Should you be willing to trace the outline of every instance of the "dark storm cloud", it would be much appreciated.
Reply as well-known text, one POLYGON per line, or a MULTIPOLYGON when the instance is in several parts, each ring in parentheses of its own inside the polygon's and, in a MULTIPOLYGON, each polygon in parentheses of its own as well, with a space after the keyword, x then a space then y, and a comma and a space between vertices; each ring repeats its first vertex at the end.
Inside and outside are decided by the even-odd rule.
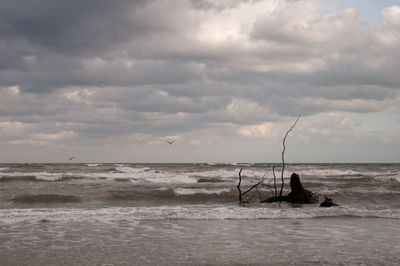
POLYGON ((146 60, 138 62, 137 67, 128 71, 112 64, 123 56, 121 52, 129 48, 129 43, 139 40, 150 34, 155 34, 169 31, 169 24, 156 14, 150 14, 142 10, 153 1, 43 1, 2 1, 0 12, 1 21, 0 26, 0 76, 3 86, 20 85, 23 91, 47 92, 62 87, 74 85, 83 86, 97 85, 101 86, 152 83, 168 83, 176 79, 177 73, 181 73, 180 79, 189 77, 194 74, 187 72, 188 66, 165 67, 166 63, 146 60), (97 71, 87 70, 84 63, 86 59, 92 60, 95 58, 102 59, 107 65, 97 71))
POLYGON ((44 0, 33 1, 19 0, 6 0, 1 3, 0 15, 2 20, 0 34, 3 39, 12 39, 16 41, 24 41, 50 52, 78 55, 82 54, 86 56, 90 54, 94 55, 98 52, 103 50, 112 48, 114 46, 146 33, 152 26, 163 27, 160 25, 140 22, 135 15, 136 10, 151 1, 137 0, 133 1, 81 0, 83 1, 44 0))

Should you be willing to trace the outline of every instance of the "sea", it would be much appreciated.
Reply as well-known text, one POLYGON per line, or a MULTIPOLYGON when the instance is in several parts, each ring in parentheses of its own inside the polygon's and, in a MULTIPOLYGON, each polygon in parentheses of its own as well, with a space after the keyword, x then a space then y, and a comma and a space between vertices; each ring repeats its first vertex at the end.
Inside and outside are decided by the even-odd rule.
MULTIPOLYGON (((326 195, 339 205, 325 209, 318 204, 260 203, 260 200, 274 195, 272 164, 223 163, 166 164, 111 163, 65 163, 61 164, 0 164, 0 265, 242 265, 400 265, 400 164, 285 164, 283 195, 290 191, 289 180, 291 173, 299 173, 303 187, 318 194, 321 202, 326 195), (239 172, 242 168, 241 190, 244 191, 262 179, 264 185, 252 190, 248 203, 240 205, 238 189, 239 172)), ((278 189, 280 189, 280 164, 275 164, 278 189)))

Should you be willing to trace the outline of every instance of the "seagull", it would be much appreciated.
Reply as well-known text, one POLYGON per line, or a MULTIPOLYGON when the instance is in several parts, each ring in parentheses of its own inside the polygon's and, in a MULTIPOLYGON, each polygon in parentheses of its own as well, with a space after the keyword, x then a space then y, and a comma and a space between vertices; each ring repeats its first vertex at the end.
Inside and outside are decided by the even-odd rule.
POLYGON ((173 141, 171 141, 167 140, 165 141, 170 145, 171 145, 175 142, 173 141))

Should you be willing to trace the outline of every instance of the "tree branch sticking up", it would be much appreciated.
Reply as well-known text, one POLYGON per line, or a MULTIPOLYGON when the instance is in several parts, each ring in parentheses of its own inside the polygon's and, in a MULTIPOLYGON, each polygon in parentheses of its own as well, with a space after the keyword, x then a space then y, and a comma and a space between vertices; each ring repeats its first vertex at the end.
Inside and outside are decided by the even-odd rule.
POLYGON ((263 184, 264 178, 264 177, 257 183, 244 192, 242 194, 241 187, 240 189, 242 177, 241 175, 243 168, 240 169, 239 174, 239 182, 237 186, 237 188, 239 192, 239 201, 241 204, 244 203, 249 203, 252 198, 251 198, 244 200, 243 196, 251 191, 251 190, 256 189, 258 194, 260 198, 260 202, 272 202, 281 201, 282 197, 282 193, 284 184, 284 179, 285 161, 284 157, 286 148, 286 139, 291 131, 293 130, 301 116, 298 116, 294 123, 286 133, 283 139, 283 144, 282 142, 283 147, 281 156, 282 160, 281 179, 281 186, 279 194, 279 197, 277 194, 277 188, 275 171, 275 167, 273 164, 272 169, 273 174, 274 190, 274 196, 268 199, 264 200, 262 200, 262 199, 259 192, 257 188, 260 184, 271 188, 269 185, 263 184))
POLYGON ((281 178, 281 187, 279 195, 279 199, 280 198, 282 197, 282 193, 284 184, 284 177, 285 163, 284 156, 286 148, 285 142, 288 135, 293 129, 296 125, 301 116, 298 116, 294 123, 291 127, 286 133, 283 140, 282 160, 281 178))

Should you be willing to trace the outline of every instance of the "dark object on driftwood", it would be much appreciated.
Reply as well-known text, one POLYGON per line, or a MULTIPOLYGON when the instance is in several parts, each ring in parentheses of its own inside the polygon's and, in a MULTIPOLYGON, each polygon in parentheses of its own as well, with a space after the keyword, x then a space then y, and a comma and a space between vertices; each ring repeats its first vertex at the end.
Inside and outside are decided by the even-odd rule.
POLYGON ((299 175, 295 173, 294 172, 291 176, 290 181, 291 192, 286 196, 272 197, 266 199, 260 202, 266 203, 279 202, 284 201, 294 203, 310 204, 314 203, 318 203, 319 197, 318 199, 318 195, 306 189, 304 189, 301 183, 299 175))
POLYGON ((326 196, 325 195, 325 200, 318 206, 321 207, 325 207, 338 206, 337 204, 333 203, 332 199, 331 199, 326 196))

